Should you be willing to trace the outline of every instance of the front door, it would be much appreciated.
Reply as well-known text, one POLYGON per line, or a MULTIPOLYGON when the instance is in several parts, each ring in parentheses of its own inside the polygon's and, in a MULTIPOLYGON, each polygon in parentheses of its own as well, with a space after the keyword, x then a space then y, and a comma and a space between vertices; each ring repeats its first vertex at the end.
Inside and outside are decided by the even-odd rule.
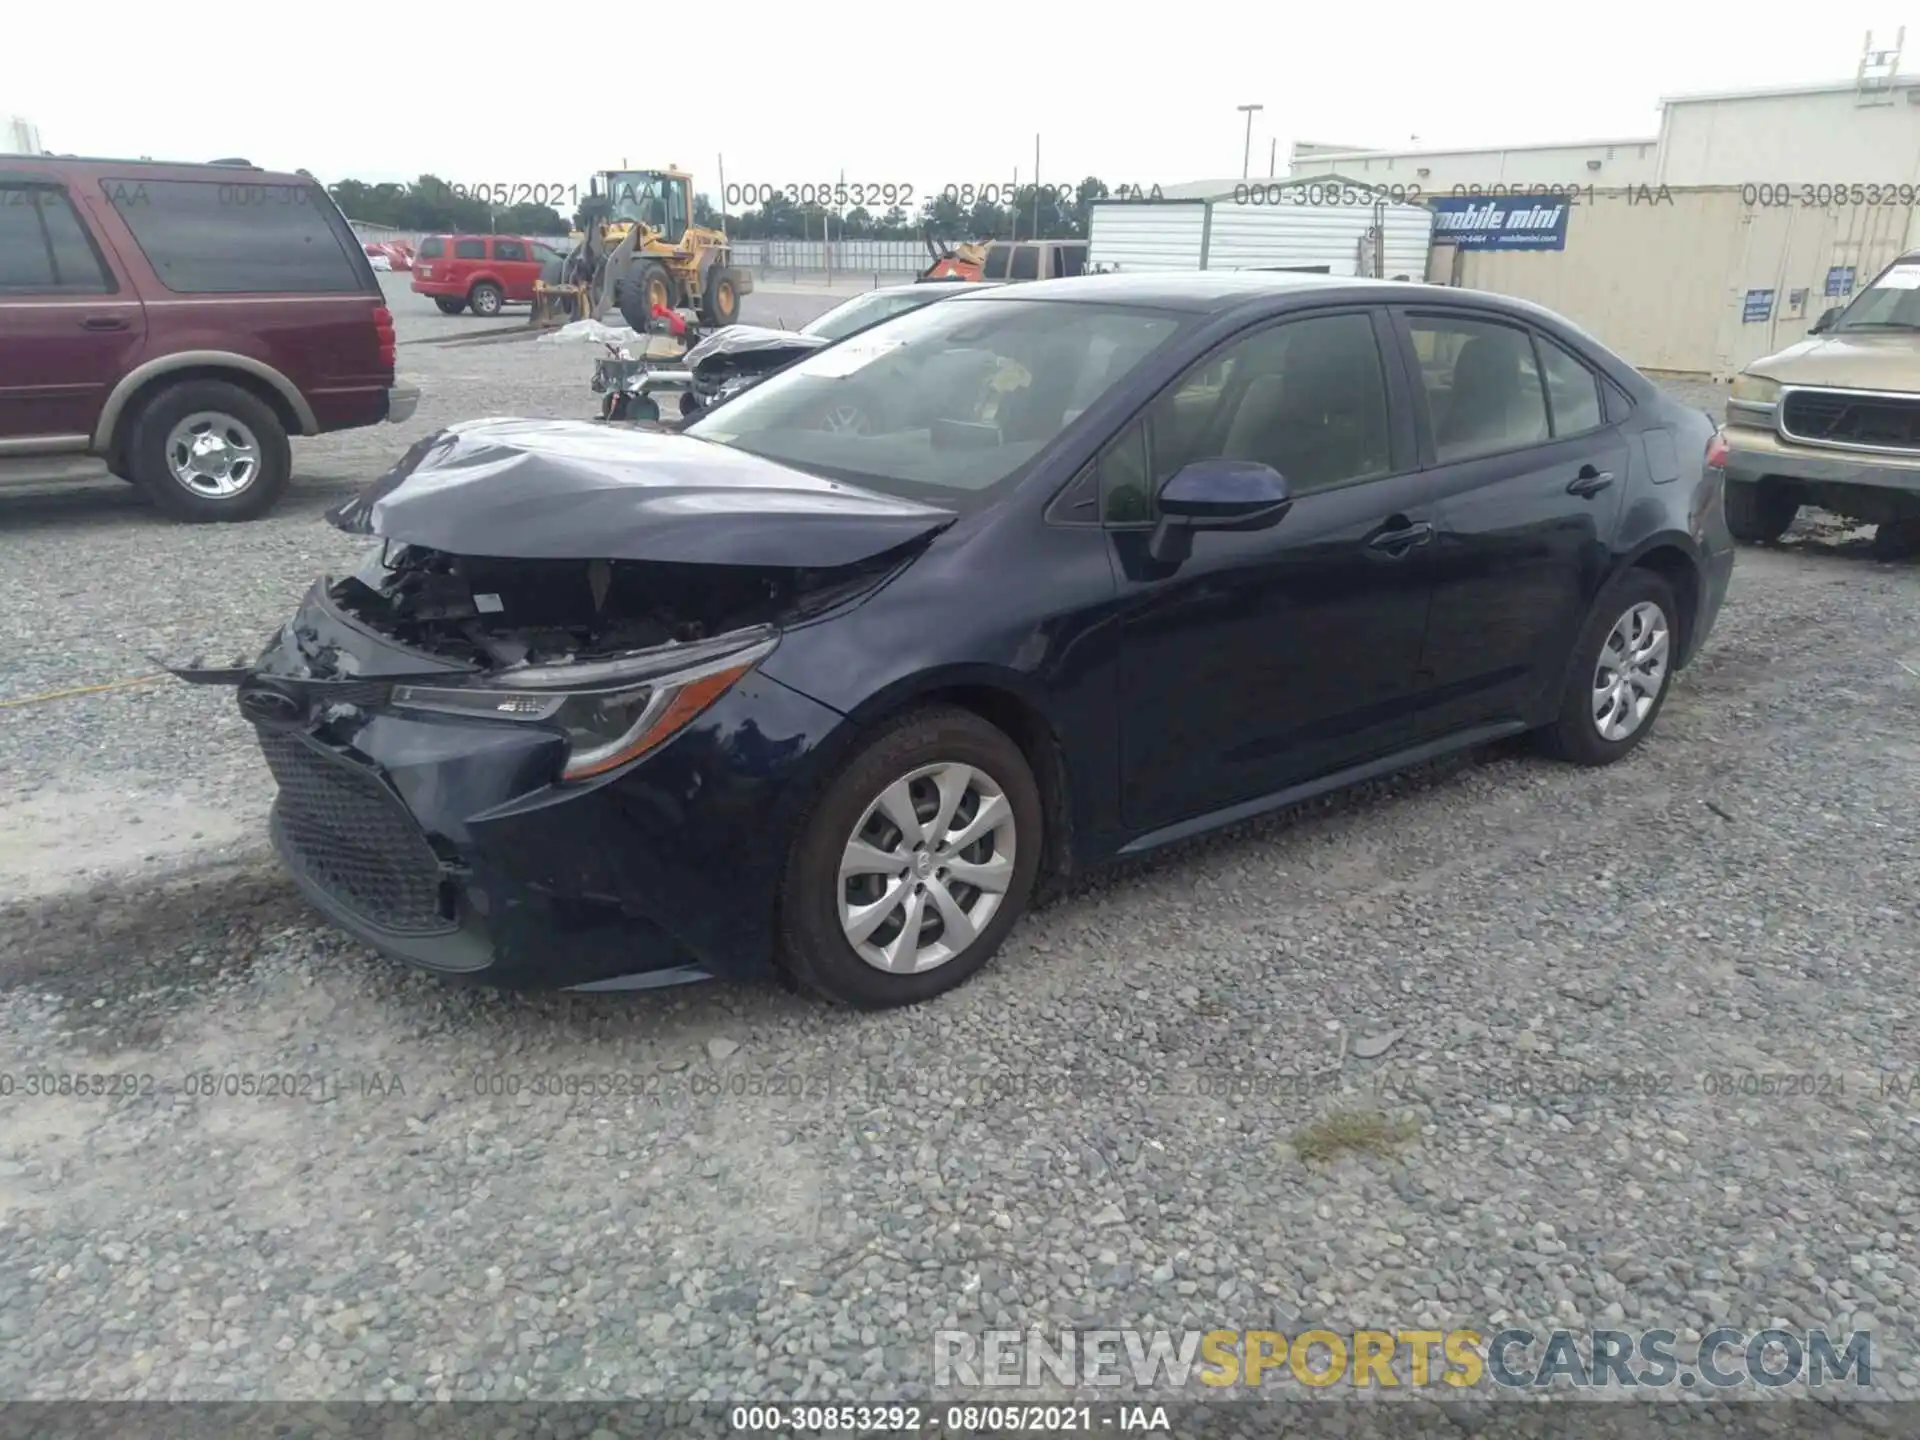
POLYGON ((1145 831, 1269 793, 1406 745, 1412 731, 1411 695, 1429 600, 1436 517, 1414 463, 1412 432, 1386 317, 1360 308, 1283 321, 1227 343, 1165 391, 1101 458, 1101 505, 1122 577, 1121 688, 1123 815, 1129 830, 1145 831), (1148 555, 1157 490, 1182 464, 1213 457, 1262 461, 1282 473, 1296 499, 1279 523, 1260 532, 1198 532, 1189 557, 1172 567, 1148 555))
POLYGON ((0 442, 19 441, 26 448, 85 449, 114 383, 137 364, 145 333, 144 308, 123 277, 114 274, 64 187, 32 176, 0 174, 0 442))
POLYGON ((531 301, 534 285, 540 276, 540 263, 525 241, 517 238, 496 238, 491 242, 494 266, 502 281, 507 299, 516 302, 531 301))
POLYGON ((1428 636, 1420 667, 1419 734, 1430 738, 1483 725, 1541 720, 1558 703, 1573 642, 1610 563, 1610 547, 1629 480, 1629 445, 1618 424, 1609 422, 1601 381, 1582 361, 1540 332, 1468 313, 1434 311, 1407 313, 1403 334, 1417 377, 1416 407, 1443 527, 1433 558, 1435 586, 1428 636))

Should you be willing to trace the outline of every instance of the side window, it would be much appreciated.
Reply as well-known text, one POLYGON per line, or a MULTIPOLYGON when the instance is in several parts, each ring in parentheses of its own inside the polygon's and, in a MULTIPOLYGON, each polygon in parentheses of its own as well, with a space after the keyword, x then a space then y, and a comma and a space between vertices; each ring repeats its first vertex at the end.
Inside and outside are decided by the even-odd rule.
POLYGON ((127 179, 102 179, 105 197, 128 227, 161 283, 175 293, 204 294, 292 293, 349 293, 362 291, 362 274, 371 275, 352 235, 318 185, 302 184, 127 179))
POLYGON ((454 243, 454 258, 470 260, 480 260, 485 258, 486 241, 477 239, 459 240, 454 243))
POLYGON ((65 192, 51 185, 0 184, 0 294, 106 294, 115 289, 65 192))
POLYGON ((1085 274, 1088 249, 1086 244, 1070 244, 1058 247, 1060 262, 1059 274, 1064 277, 1085 274))
POLYGON ((1039 246, 1025 244, 1013 248, 1008 276, 1010 280, 1033 280, 1039 278, 1039 246))
POLYGON ((1514 450, 1546 441, 1550 434, 1545 396, 1528 333, 1513 327, 1467 319, 1415 315, 1409 321, 1416 358, 1428 404, 1437 459, 1444 463, 1514 450))
POLYGON ((1112 526, 1124 526, 1144 523, 1154 519, 1153 489, 1149 482, 1145 424, 1135 420, 1099 457, 1099 513, 1103 523, 1112 526))
POLYGON ((1003 280, 1008 278, 1009 265, 1012 247, 1000 244, 989 245, 983 264, 982 275, 984 279, 1003 280))
POLYGON ((1546 337, 1536 334, 1535 339, 1545 378, 1553 434, 1557 437, 1577 435, 1599 428, 1603 422, 1604 414, 1598 382, 1592 373, 1573 356, 1546 337))
POLYGON ((514 261, 523 262, 528 258, 524 244, 517 240, 496 239, 493 243, 494 259, 501 262, 514 261))
POLYGON ((418 258, 425 259, 434 259, 441 258, 446 252, 446 241, 444 236, 430 236, 423 240, 418 251, 418 258))
POLYGON ((1258 460, 1281 473, 1296 495, 1388 473, 1391 468, 1387 391, 1381 356, 1370 317, 1362 312, 1284 322, 1256 332, 1206 359, 1153 403, 1149 413, 1151 492, 1184 465, 1203 458, 1258 460))

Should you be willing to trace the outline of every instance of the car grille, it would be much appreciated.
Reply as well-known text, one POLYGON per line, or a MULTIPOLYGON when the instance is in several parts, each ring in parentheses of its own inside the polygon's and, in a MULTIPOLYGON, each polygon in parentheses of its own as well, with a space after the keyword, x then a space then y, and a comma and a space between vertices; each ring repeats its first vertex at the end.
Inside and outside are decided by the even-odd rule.
POLYGON ((403 934, 438 933, 453 928, 440 865, 421 828, 377 777, 288 734, 258 731, 263 752, 279 788, 274 824, 289 862, 351 913, 382 930, 403 934))
POLYGON ((1781 429, 1786 438, 1818 443, 1889 449, 1920 450, 1920 399, 1820 390, 1793 390, 1786 395, 1781 410, 1781 429))

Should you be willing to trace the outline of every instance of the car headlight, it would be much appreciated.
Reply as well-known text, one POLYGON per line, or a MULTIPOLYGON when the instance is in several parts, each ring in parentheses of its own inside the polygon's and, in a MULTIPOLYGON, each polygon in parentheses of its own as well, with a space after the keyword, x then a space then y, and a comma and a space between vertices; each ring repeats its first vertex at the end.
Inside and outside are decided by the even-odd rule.
POLYGON ((1747 373, 1735 377, 1730 394, 1733 400, 1762 404, 1777 403, 1782 387, 1780 382, 1766 377, 1747 373))
POLYGON ((531 667, 490 678, 487 686, 396 686, 391 698, 395 707, 541 725, 564 732, 570 749, 561 777, 565 780, 587 779, 623 766, 665 742, 713 704, 775 648, 778 634, 753 632, 602 662, 531 667))

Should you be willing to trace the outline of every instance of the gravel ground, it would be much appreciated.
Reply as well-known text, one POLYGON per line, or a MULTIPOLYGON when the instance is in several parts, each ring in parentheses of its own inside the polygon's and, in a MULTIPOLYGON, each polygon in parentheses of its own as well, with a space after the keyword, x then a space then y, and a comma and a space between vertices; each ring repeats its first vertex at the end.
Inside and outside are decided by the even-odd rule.
MULTIPOLYGON (((765 988, 715 986, 591 999, 460 990, 387 964, 316 920, 262 856, 266 776, 222 693, 153 684, 0 710, 0 1071, 18 1078, 0 1105, 0 1398, 869 1398, 928 1386, 934 1329, 952 1326, 1664 1326, 1694 1337, 1718 1323, 1872 1329, 1882 1395, 1920 1395, 1916 1107, 1884 1079, 1920 1070, 1920 852, 1910 812, 1920 781, 1920 566, 1873 562, 1858 537, 1815 518, 1778 550, 1744 552, 1710 651, 1677 685, 1654 739, 1623 766, 1583 773, 1505 747, 1425 769, 1087 881, 1032 915, 975 984, 914 1012, 850 1016, 765 988), (28 1096, 23 1077, 37 1070, 150 1076, 131 1097, 28 1096), (1313 1158, 1329 1115, 1375 1112, 1398 1131, 1380 1151, 1313 1158), (301 1099, 189 1095, 198 1074, 303 1076, 301 1099)), ((586 354, 539 344, 402 349, 427 398, 410 424, 298 444, 296 490, 275 517, 244 527, 167 527, 118 488, 12 500, 0 508, 0 699, 141 675, 148 651, 250 652, 316 573, 359 552, 316 516, 437 424, 486 412, 586 415, 586 354)), ((403 338, 454 325, 401 293, 403 338)))

